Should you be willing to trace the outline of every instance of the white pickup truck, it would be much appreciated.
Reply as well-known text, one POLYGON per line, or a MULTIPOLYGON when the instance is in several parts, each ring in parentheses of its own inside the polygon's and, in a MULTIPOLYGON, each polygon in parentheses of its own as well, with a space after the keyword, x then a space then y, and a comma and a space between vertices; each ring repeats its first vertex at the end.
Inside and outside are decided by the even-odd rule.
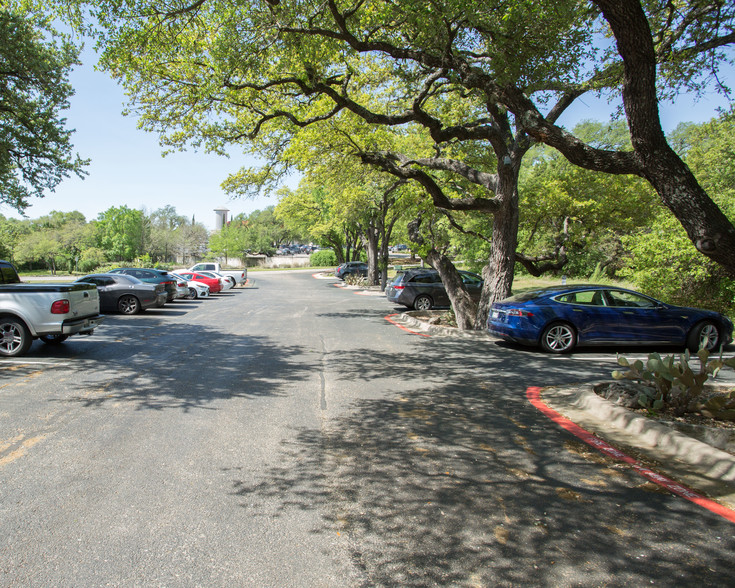
POLYGON ((0 260, 0 357, 11 357, 23 355, 28 351, 34 339, 39 339, 49 344, 59 344, 73 334, 90 334, 105 319, 99 312, 99 295, 95 285, 86 283, 36 284, 21 282, 13 265, 8 262, 0 260))
POLYGON ((221 264, 214 262, 201 262, 187 269, 192 272, 207 271, 213 271, 221 274, 225 276, 231 276, 235 281, 235 286, 245 284, 247 280, 247 269, 231 269, 227 270, 222 268, 221 264))

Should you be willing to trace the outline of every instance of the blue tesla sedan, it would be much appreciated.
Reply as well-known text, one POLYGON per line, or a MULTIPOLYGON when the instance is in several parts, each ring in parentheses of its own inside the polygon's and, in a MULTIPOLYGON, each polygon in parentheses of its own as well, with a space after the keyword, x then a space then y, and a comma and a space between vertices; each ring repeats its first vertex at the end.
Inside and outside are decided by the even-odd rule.
POLYGON ((616 287, 597 285, 572 285, 547 287, 525 292, 493 304, 488 317, 488 332, 503 339, 530 346, 541 346, 545 351, 553 353, 566 353, 578 346, 623 344, 628 345, 652 345, 656 344, 684 346, 695 352, 703 346, 709 350, 718 349, 732 340, 733 323, 725 316, 715 311, 669 305, 634 291, 616 287))

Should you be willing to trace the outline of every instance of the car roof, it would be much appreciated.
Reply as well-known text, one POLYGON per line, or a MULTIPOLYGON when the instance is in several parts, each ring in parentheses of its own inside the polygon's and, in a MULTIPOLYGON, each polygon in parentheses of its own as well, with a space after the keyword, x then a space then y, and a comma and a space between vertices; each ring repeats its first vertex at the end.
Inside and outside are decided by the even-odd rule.
POLYGON ((108 272, 106 273, 100 273, 88 274, 82 277, 77 279, 76 281, 82 281, 86 278, 93 277, 106 277, 118 279, 123 279, 128 280, 134 283, 137 282, 143 283, 136 277, 125 274, 108 272))
POLYGON ((617 286, 600 284, 583 284, 555 285, 526 290, 515 294, 509 298, 504 300, 509 300, 521 298, 526 301, 538 298, 550 297, 561 294, 583 291, 598 290, 612 290, 628 292, 643 296, 647 296, 645 294, 617 286))

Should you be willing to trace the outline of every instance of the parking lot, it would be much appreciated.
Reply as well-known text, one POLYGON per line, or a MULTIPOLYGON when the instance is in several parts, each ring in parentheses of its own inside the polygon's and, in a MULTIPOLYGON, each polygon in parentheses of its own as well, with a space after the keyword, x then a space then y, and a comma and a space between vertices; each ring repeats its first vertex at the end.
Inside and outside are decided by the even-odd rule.
POLYGON ((384 318, 399 311, 380 296, 358 296, 306 271, 252 273, 250 286, 198 301, 180 301, 134 316, 112 316, 90 337, 73 337, 57 348, 35 343, 27 356, 0 365, 0 586, 98 585, 193 586, 535 585, 546 586, 676 584, 730 585, 734 524, 641 478, 629 468, 601 455, 553 424, 528 402, 525 391, 532 386, 572 386, 606 379, 615 365, 615 350, 595 350, 559 357, 501 344, 489 337, 416 336, 384 318))

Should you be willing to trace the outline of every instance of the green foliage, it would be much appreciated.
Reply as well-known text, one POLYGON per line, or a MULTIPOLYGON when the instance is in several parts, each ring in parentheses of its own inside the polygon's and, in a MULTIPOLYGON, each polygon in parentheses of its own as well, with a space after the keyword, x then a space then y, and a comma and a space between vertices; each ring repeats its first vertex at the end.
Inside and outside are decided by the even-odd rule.
MULTIPOLYGON (((629 369, 625 371, 614 370, 611 375, 617 380, 633 380, 643 384, 638 400, 642 407, 652 411, 669 411, 676 415, 699 410, 704 406, 701 402, 705 384, 710 377, 715 378, 721 369, 726 366, 735 368, 735 357, 723 360, 721 352, 717 359, 710 359, 710 353, 705 349, 700 349, 697 353, 700 365, 699 370, 695 372, 690 365, 691 356, 688 351, 680 355, 677 361, 672 354, 662 358, 658 353, 650 354, 645 365, 640 359, 631 364, 625 357, 618 356, 618 365, 629 369)), ((724 404, 724 410, 729 410, 729 405, 724 404)))
POLYGON ((310 254, 310 266, 315 267, 333 267, 337 265, 337 256, 333 250, 320 250, 310 254))
POLYGON ((145 234, 145 219, 142 211, 128 208, 124 205, 120 207, 112 207, 99 214, 97 222, 97 237, 100 248, 106 250, 112 260, 129 262, 133 260, 142 250, 145 234))
MULTIPOLYGON (((586 278, 598 266, 605 269, 605 273, 612 276, 623 266, 626 258, 622 240, 625 235, 648 226, 657 208, 654 193, 644 181, 636 177, 595 173, 575 166, 557 152, 545 146, 539 146, 529 152, 527 164, 521 172, 519 189, 521 226, 519 232, 519 250, 528 255, 556 259, 563 250, 569 260, 561 271, 568 276, 586 278)), ((592 121, 585 121, 574 127, 573 134, 597 148, 623 150, 631 148, 626 125, 622 122, 606 124, 592 121)))
POLYGON ((85 273, 92 273, 105 263, 107 258, 103 250, 95 247, 91 247, 82 251, 82 252, 77 265, 77 271, 85 273))
POLYGON ((78 63, 78 49, 65 37, 52 28, 48 20, 18 8, 8 8, 8 2, 0 6, 0 131, 0 202, 10 206, 21 212, 28 206, 30 197, 42 197, 72 173, 80 177, 85 175, 83 169, 88 163, 72 153, 71 137, 72 131, 65 128, 66 120, 59 114, 68 107, 68 101, 73 91, 68 79, 72 66, 78 63))

